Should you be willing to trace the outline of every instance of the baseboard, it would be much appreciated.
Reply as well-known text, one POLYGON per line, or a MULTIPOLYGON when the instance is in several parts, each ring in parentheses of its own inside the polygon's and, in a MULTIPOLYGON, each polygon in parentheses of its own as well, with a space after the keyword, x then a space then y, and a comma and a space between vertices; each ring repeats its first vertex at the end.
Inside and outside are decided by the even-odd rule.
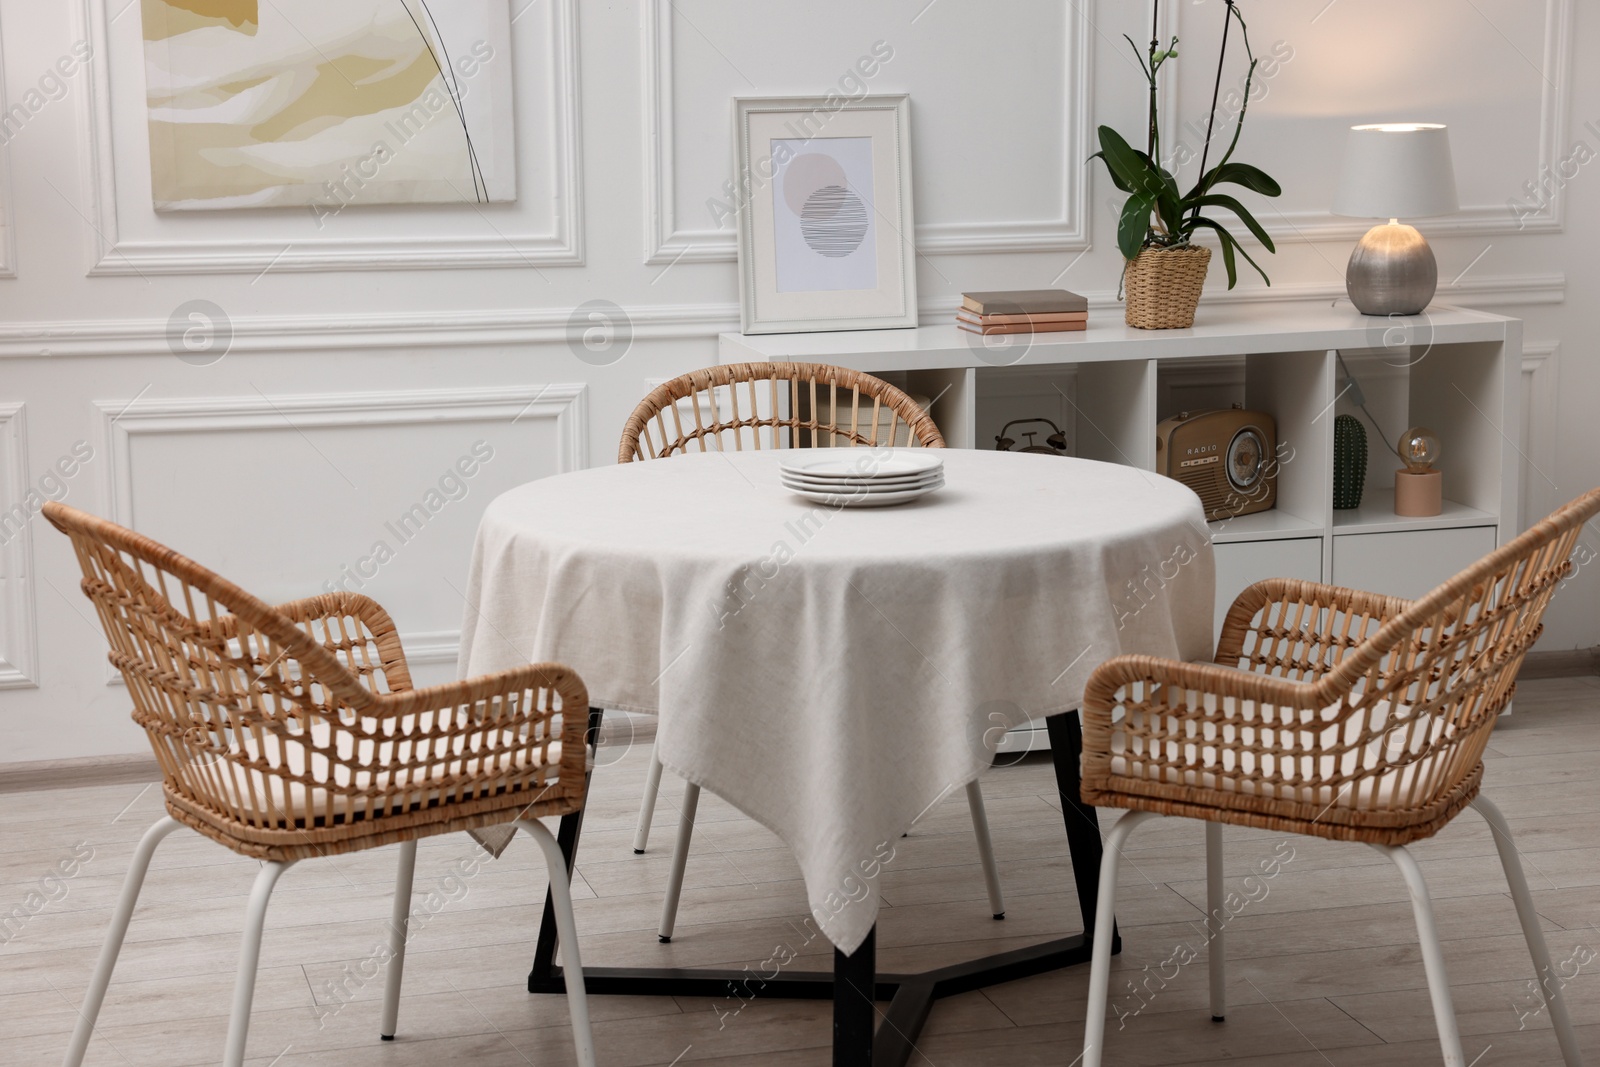
POLYGON ((0 794, 18 792, 109 785, 154 783, 161 780, 159 765, 151 752, 133 754, 8 763, 0 763, 0 794))
POLYGON ((1518 681, 1591 675, 1600 675, 1600 645, 1592 648, 1567 650, 1537 651, 1528 653, 1518 674, 1518 681))

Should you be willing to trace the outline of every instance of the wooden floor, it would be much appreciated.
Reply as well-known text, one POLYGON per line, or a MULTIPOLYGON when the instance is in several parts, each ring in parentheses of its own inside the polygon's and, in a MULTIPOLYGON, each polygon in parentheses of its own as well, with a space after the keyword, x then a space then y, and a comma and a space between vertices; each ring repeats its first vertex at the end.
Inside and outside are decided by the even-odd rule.
MULTIPOLYGON (((1108 1064, 1378 1067, 1441 1062, 1410 911, 1398 872, 1370 848, 1292 838, 1293 856, 1231 923, 1228 1021, 1214 1025, 1205 1009, 1203 831, 1193 822, 1165 820, 1134 835, 1118 910, 1125 946, 1113 978, 1108 1064)), ((422 844, 414 899, 437 907, 412 940, 397 1042, 377 1041, 381 979, 373 962, 389 911, 395 850, 306 862, 285 874, 271 905, 250 1038, 250 1063, 280 1067, 467 1064, 490 1067, 571 1063, 564 1000, 524 993, 544 884, 538 849, 521 840, 501 860, 474 865, 474 846, 461 834, 422 844)), ((667 786, 650 854, 635 857, 628 846, 649 745, 614 736, 602 750, 574 891, 586 963, 756 966, 782 944, 804 952, 795 966, 828 966, 827 946, 804 940, 805 901, 794 864, 776 838, 708 794, 703 800, 677 937, 666 947, 654 938, 678 788, 667 786)), ((160 812, 156 788, 110 786, 0 795, 0 911, 14 935, 0 947, 0 1063, 58 1064, 134 843, 160 812)), ((993 771, 983 782, 1008 900, 1006 921, 991 921, 961 796, 927 815, 885 870, 879 944, 882 969, 923 968, 1074 931, 1077 912, 1050 765, 1034 761, 993 771)), ((1600 1061, 1600 678, 1525 682, 1516 712, 1494 735, 1485 785, 1513 823, 1555 961, 1577 972, 1565 989, 1590 1062, 1600 1061)), ((219 1063, 247 894, 257 866, 182 830, 159 850, 86 1062, 167 1067, 219 1063)), ((1481 1067, 1559 1064, 1557 1045, 1530 986, 1531 968, 1486 826, 1471 811, 1416 851, 1435 899, 1468 1061, 1481 1067)), ((593 998, 601 1064, 825 1065, 831 1025, 827 1003, 671 999, 593 998)), ((971 993, 940 1003, 918 1044, 923 1065, 1068 1065, 1082 1040, 1086 967, 971 993)), ((1283 839, 1228 830, 1228 887, 1244 893, 1244 876, 1283 839)))

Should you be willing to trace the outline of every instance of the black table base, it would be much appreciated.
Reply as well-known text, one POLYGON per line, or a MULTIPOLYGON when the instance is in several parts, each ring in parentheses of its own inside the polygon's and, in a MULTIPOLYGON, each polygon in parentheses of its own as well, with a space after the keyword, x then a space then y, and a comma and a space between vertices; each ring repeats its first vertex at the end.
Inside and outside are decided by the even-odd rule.
MULTIPOLYGON (((937 999, 1088 962, 1091 956, 1101 844, 1096 812, 1079 800, 1079 764, 1083 739, 1077 712, 1046 719, 1083 923, 1083 933, 916 974, 876 973, 876 928, 849 957, 835 949, 833 972, 811 971, 779 974, 765 979, 748 970, 585 967, 586 992, 596 995, 675 996, 716 998, 833 999, 833 1062, 836 1067, 905 1067, 911 1060, 916 1040, 937 999), (878 1001, 890 1002, 879 1020, 878 1001)), ((534 963, 528 982, 529 993, 565 993, 565 980, 554 960, 557 946, 552 901, 547 894, 534 963)), ((557 840, 572 870, 583 819, 582 811, 562 818, 557 840)), ((601 711, 591 708, 589 724, 591 743, 598 734, 601 711)), ((1120 938, 1113 933, 1113 952, 1120 951, 1120 938)))

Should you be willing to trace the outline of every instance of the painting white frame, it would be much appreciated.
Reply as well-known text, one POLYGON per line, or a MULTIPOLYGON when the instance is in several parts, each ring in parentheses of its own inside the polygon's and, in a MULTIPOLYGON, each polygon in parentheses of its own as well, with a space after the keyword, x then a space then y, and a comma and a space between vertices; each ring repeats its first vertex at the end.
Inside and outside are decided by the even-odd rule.
POLYGON ((916 254, 911 178, 909 95, 866 96, 858 100, 832 94, 812 97, 738 97, 733 100, 734 193, 737 203, 741 328, 747 334, 902 328, 917 327, 916 254), (871 142, 872 201, 869 208, 878 287, 871 289, 804 290, 781 292, 778 283, 777 242, 774 232, 776 177, 771 142, 869 137, 871 142))

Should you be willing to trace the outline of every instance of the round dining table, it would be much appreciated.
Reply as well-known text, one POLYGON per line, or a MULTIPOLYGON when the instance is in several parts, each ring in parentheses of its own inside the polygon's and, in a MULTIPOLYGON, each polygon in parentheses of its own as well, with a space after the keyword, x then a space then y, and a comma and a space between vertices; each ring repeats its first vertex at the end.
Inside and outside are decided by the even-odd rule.
MULTIPOLYGON (((564 662, 584 677, 594 707, 657 714, 657 749, 662 765, 725 800, 781 837, 799 864, 816 928, 836 947, 836 976, 921 1003, 893 1004, 872 1059, 872 998, 842 998, 833 975, 775 977, 769 995, 835 997, 835 1062, 903 1063, 932 998, 1088 959, 1080 937, 974 962, 959 975, 879 976, 872 971, 879 877, 897 840, 921 815, 988 769, 1005 730, 1042 718, 1049 728, 1086 933, 1092 932, 1099 835, 1077 796, 1077 706, 1093 667, 1122 652, 1210 660, 1213 650, 1214 565, 1201 501, 1180 483, 1130 466, 1035 454, 944 449, 944 486, 910 504, 873 508, 816 504, 784 488, 779 466, 792 450, 712 452, 570 472, 520 486, 491 501, 482 518, 471 563, 459 669, 466 677, 540 661, 564 662)), ((716 973, 585 968, 589 991, 723 995, 716 973)), ((545 921, 529 989, 559 990, 552 922, 545 921)), ((560 835, 571 863, 582 818, 560 835)))

